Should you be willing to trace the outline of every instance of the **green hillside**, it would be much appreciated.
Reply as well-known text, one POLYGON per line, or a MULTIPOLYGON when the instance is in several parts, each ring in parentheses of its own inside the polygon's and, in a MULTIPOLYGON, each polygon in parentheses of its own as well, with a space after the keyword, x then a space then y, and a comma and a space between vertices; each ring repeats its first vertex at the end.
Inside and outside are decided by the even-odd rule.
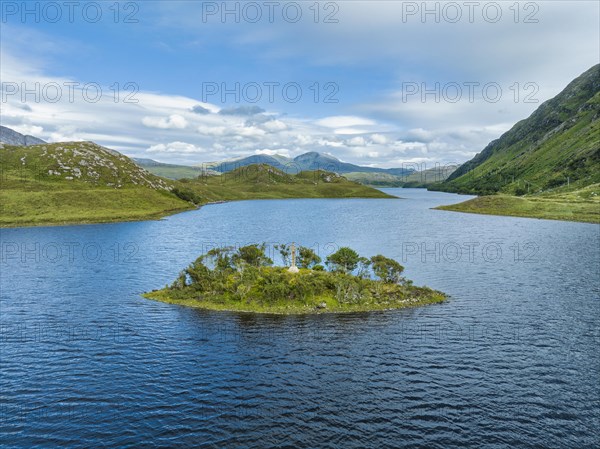
POLYGON ((560 188, 572 190, 600 182, 600 65, 596 65, 569 84, 560 94, 543 104, 528 118, 519 122, 498 139, 490 143, 482 152, 460 167, 440 186, 435 189, 462 193, 481 194, 507 193, 519 195, 542 192, 560 188))
POLYGON ((220 174, 219 172, 199 166, 191 166, 172 164, 161 163, 151 159, 133 158, 135 163, 149 172, 158 176, 175 180, 186 178, 193 178, 209 174, 220 174))
POLYGON ((461 212, 496 215, 502 215, 535 218, 596 223, 600 223, 600 184, 595 184, 576 190, 559 193, 518 196, 502 194, 478 197, 462 203, 446 206, 440 206, 435 209, 461 212))
POLYGON ((155 218, 191 208, 191 204, 182 200, 172 193, 173 184, 147 172, 136 165, 128 157, 90 142, 69 142, 65 143, 45 144, 26 147, 6 145, 0 145, 0 226, 15 226, 137 220, 155 218))
POLYGON ((203 202, 210 202, 249 199, 311 198, 395 198, 376 189, 350 181, 342 176, 333 173, 321 171, 308 171, 293 175, 287 174, 278 169, 266 164, 259 164, 239 168, 219 176, 205 176, 192 180, 180 180, 181 184, 202 198, 203 202))
POLYGON ((420 188, 429 186, 433 184, 443 182, 457 169, 457 165, 448 165, 450 166, 436 167, 419 171, 414 171, 404 175, 395 175, 387 173, 382 173, 354 172, 343 174, 347 179, 367 185, 379 187, 418 187, 420 188))
POLYGON ((267 165, 244 167, 224 175, 205 175, 192 180, 186 179, 179 181, 164 179, 148 172, 120 153, 89 142, 70 142, 66 143, 43 144, 25 147, 0 144, 0 227, 105 222, 153 219, 211 202, 250 199, 301 198, 348 198, 353 197, 384 198, 391 197, 382 192, 347 180, 335 174, 323 172, 303 172, 297 175, 288 175, 267 165))
POLYGON ((577 221, 600 222, 600 65, 596 65, 569 84, 560 94, 543 104, 528 118, 519 122, 470 161, 458 168, 444 183, 433 185, 429 189, 486 196, 455 205, 439 207, 444 210, 577 221))

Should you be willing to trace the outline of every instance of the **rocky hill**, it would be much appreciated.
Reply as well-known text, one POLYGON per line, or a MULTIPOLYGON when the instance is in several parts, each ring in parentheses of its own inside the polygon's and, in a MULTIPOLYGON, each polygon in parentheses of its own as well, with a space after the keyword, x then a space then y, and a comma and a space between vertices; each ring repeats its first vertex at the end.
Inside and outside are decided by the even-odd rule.
POLYGON ((21 179, 28 178, 39 181, 64 182, 82 182, 98 187, 105 187, 120 188, 130 186, 140 186, 158 190, 168 191, 172 189, 172 184, 150 173, 136 164, 129 158, 116 151, 103 147, 92 142, 64 142, 49 144, 45 143, 28 147, 0 144, 0 163, 5 174, 18 173, 21 179))
POLYGON ((41 144, 46 142, 44 140, 28 135, 24 135, 4 126, 0 126, 0 143, 12 145, 27 146, 41 144))
POLYGON ((187 197, 183 198, 173 181, 165 180, 142 169, 126 156, 91 142, 67 142, 29 146, 0 145, 0 226, 37 225, 137 220, 155 218, 194 207, 187 197))

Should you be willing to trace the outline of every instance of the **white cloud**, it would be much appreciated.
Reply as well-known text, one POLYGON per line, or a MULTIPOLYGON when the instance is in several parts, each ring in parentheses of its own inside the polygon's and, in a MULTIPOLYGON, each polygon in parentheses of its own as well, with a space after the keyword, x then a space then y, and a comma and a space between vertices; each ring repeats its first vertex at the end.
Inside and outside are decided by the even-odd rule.
POLYGON ((277 155, 281 155, 286 157, 290 157, 290 153, 289 149, 285 148, 279 148, 277 149, 268 149, 256 150, 255 149, 254 154, 261 155, 267 155, 272 156, 277 155))
POLYGON ((316 124, 329 128, 344 128, 356 126, 373 125, 374 123, 372 120, 360 117, 354 116, 329 116, 316 121, 316 124))
POLYGON ((340 128, 333 130, 334 134, 339 135, 349 135, 364 134, 368 132, 368 131, 364 129, 354 128, 340 128))
POLYGON ((226 135, 227 131, 226 127, 222 126, 213 126, 201 125, 197 127, 197 132, 202 135, 207 136, 214 137, 226 135))
POLYGON ((39 126, 31 125, 27 124, 24 124, 13 127, 14 130, 22 134, 29 135, 37 136, 38 135, 42 135, 43 131, 43 127, 39 126))
POLYGON ((176 141, 166 144, 158 144, 152 146, 146 150, 149 153, 173 153, 180 154, 199 153, 203 153, 207 152, 204 149, 192 144, 184 142, 176 141))
POLYGON ((264 128, 268 131, 271 132, 277 132, 282 131, 288 129, 288 127, 283 121, 279 120, 270 120, 265 122, 262 126, 264 128))
POLYGON ((173 114, 168 117, 144 117, 141 122, 146 126, 151 128, 168 129, 183 129, 187 127, 188 123, 186 119, 182 116, 177 114, 173 114))
POLYGON ((387 137, 381 134, 372 134, 370 137, 371 141, 376 144, 383 145, 387 144, 389 142, 388 141, 387 137))
POLYGON ((317 141, 318 145, 325 147, 329 147, 340 148, 344 146, 343 142, 341 141, 334 140, 330 140, 326 138, 322 138, 317 141))
POLYGON ((357 136, 347 140, 345 145, 352 146, 361 146, 359 147, 365 146, 367 142, 366 142, 365 138, 361 136, 357 136))

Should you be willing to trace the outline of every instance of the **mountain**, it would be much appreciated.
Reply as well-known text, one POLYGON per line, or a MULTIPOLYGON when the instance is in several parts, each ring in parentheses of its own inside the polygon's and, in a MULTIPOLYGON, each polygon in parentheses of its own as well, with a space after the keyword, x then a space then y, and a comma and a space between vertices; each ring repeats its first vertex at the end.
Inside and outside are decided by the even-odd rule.
POLYGON ((177 185, 152 174, 137 165, 129 158, 116 151, 105 148, 92 142, 65 142, 59 143, 22 146, 0 144, 0 166, 2 170, 0 197, 0 226, 8 226, 98 222, 148 219, 191 208, 191 204, 177 195, 177 185))
POLYGON ((381 187, 402 187, 423 188, 433 184, 442 182, 450 176, 458 167, 457 165, 446 165, 418 171, 414 171, 406 175, 393 175, 388 173, 368 172, 352 172, 343 174, 347 179, 367 185, 381 187))
POLYGON ((225 173, 246 166, 256 164, 266 164, 281 170, 285 171, 286 167, 292 162, 292 159, 278 155, 273 156, 267 155, 251 155, 251 156, 206 163, 200 166, 211 169, 221 173, 225 173))
MULTIPOLYGON (((153 219, 211 202, 251 199, 286 198, 392 198, 383 192, 348 180, 338 174, 321 171, 305 171, 297 175, 287 173, 265 164, 242 167, 217 176, 199 176, 179 181, 164 179, 149 172, 121 153, 90 142, 63 142, 58 143, 23 146, 0 144, 0 227, 80 223, 93 223, 153 219)), ((160 167, 169 165, 150 160, 141 161, 160 167)))
POLYGON ((600 223, 600 65, 596 65, 568 84, 566 88, 555 97, 545 102, 528 118, 519 122, 470 161, 464 164, 443 183, 430 186, 430 189, 484 195, 459 204, 437 207, 444 210, 484 214, 513 216, 600 223))
POLYGON ((182 180, 181 184, 187 189, 207 201, 214 202, 221 201, 251 199, 311 198, 394 198, 381 191, 349 180, 338 174, 321 170, 313 171, 306 171, 296 174, 280 170, 267 164, 256 164, 238 168, 218 176, 210 176, 202 177, 191 180, 182 180))
POLYGON ((195 178, 199 176, 214 175, 220 175, 221 173, 214 170, 202 167, 162 163, 148 158, 133 158, 133 160, 137 165, 158 176, 175 180, 186 178, 195 178))
POLYGON ((434 189, 464 193, 485 194, 502 193, 522 195, 526 193, 543 192, 559 188, 576 189, 600 182, 600 64, 593 67, 568 84, 565 89, 552 99, 545 102, 528 118, 517 123, 498 139, 493 141, 471 160, 461 166, 443 183, 434 189))
POLYGON ((61 142, 63 143, 42 144, 25 147, 21 146, 3 145, 0 155, 0 162, 5 171, 17 170, 23 179, 29 179, 40 182, 52 182, 73 181, 79 183, 84 183, 94 187, 103 187, 122 188, 130 186, 138 186, 167 191, 172 187, 168 182, 148 172, 137 165, 128 157, 114 150, 103 147, 92 142, 61 142))
POLYGON ((0 143, 12 145, 27 146, 41 144, 45 143, 45 141, 30 135, 24 135, 4 126, 0 126, 0 143))
POLYGON ((387 169, 372 167, 367 167, 343 162, 333 156, 315 152, 307 152, 292 159, 281 155, 255 155, 207 163, 202 166, 213 169, 222 173, 228 172, 241 167, 254 164, 267 164, 280 170, 291 173, 296 173, 303 171, 323 170, 340 174, 355 172, 368 173, 386 173, 399 176, 406 175, 412 172, 412 169, 402 168, 393 168, 387 169))

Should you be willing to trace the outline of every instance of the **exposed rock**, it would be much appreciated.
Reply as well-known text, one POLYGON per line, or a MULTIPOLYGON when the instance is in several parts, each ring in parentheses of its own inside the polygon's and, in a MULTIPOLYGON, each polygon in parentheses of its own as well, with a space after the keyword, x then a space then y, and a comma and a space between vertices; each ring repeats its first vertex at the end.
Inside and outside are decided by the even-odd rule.
POLYGON ((0 142, 10 145, 28 146, 42 144, 46 142, 38 138, 28 135, 24 135, 4 126, 0 126, 0 142))

